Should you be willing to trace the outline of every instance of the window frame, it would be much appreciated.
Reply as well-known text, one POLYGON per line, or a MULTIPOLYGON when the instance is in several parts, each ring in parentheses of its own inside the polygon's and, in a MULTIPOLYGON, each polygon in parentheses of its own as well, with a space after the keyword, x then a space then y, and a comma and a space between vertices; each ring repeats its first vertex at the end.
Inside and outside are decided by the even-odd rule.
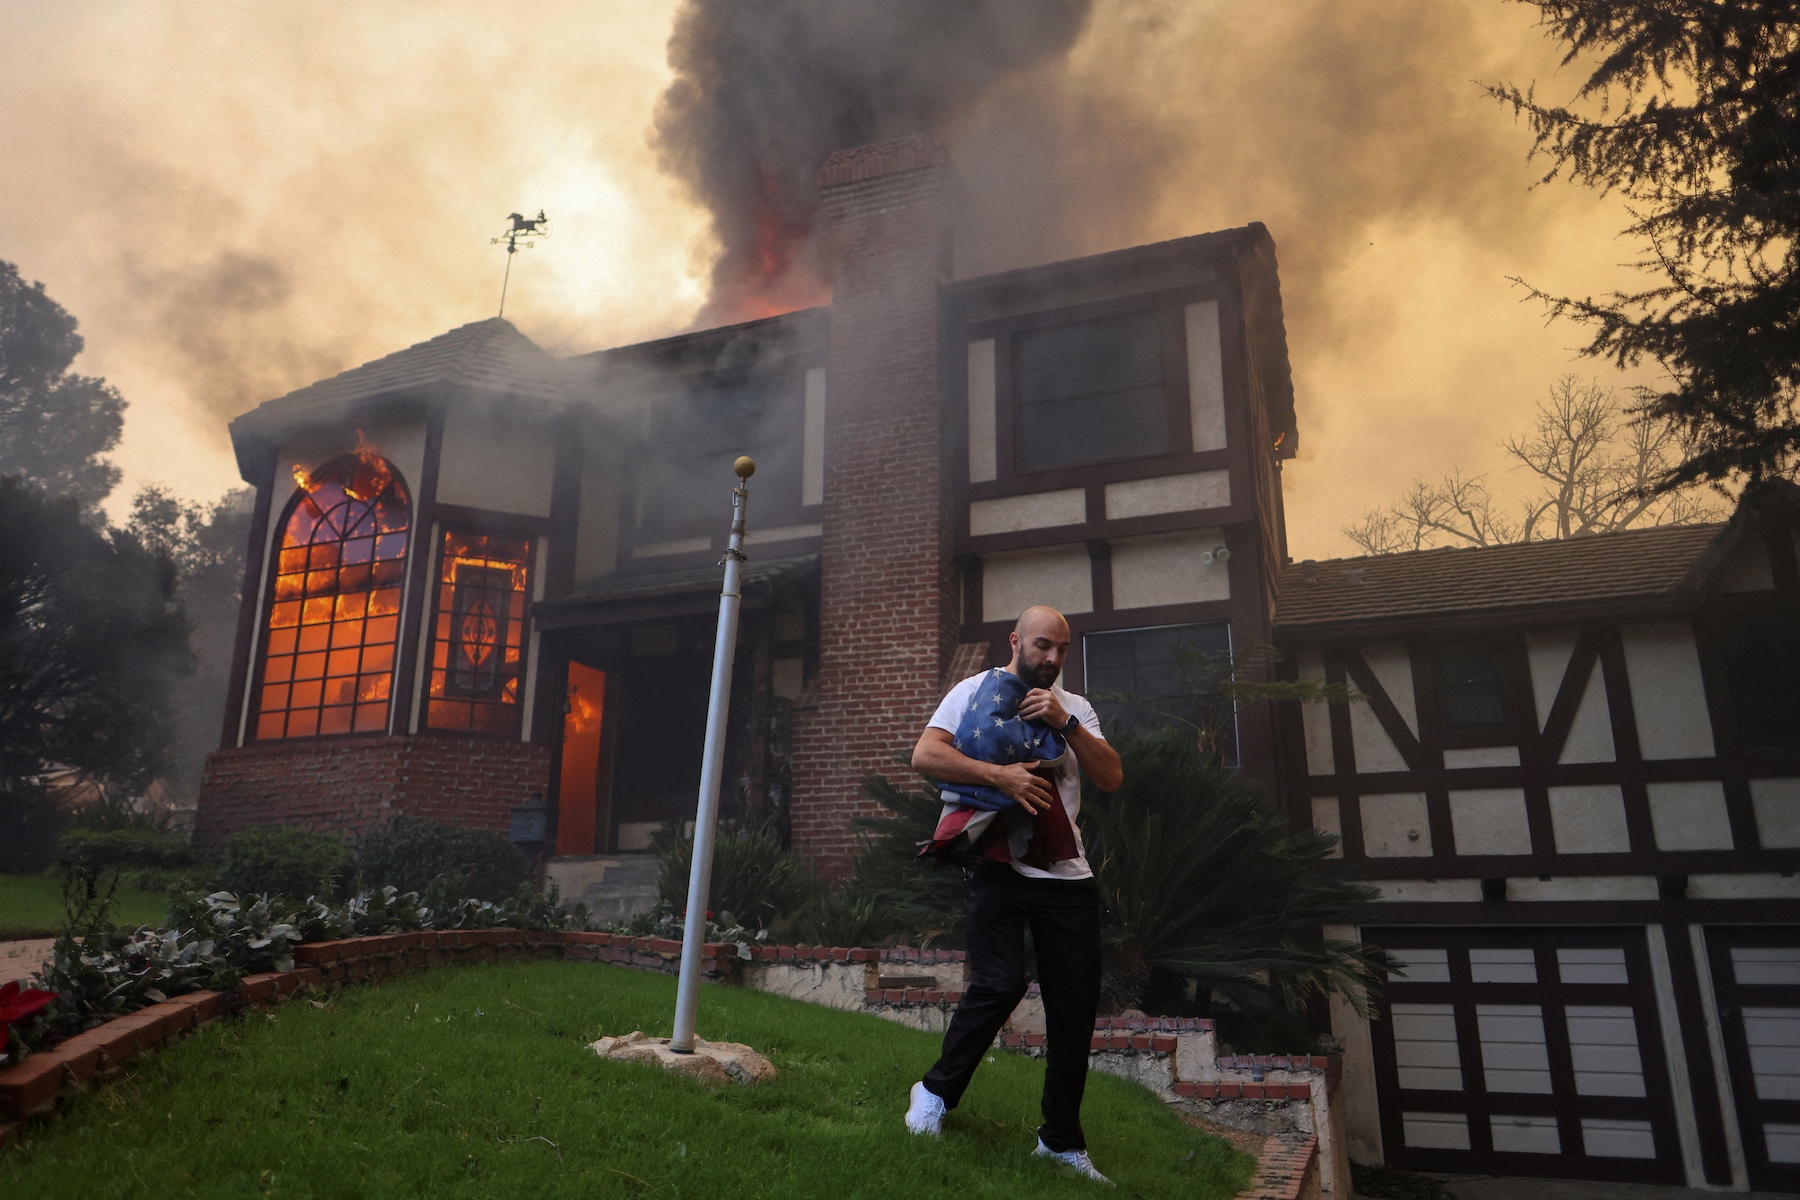
MULTIPOLYGON (((258 733, 270 657, 271 621, 276 603, 284 535, 296 509, 312 493, 296 485, 266 537, 262 603, 259 608, 249 692, 245 700, 243 745, 279 746, 326 739, 386 737, 393 731, 397 698, 403 685, 399 678, 407 627, 406 617, 413 556, 417 553, 420 507, 398 466, 386 455, 379 456, 391 475, 391 487, 398 492, 406 507, 406 551, 400 558, 400 604, 395 614, 396 626, 393 661, 389 668, 389 691, 386 715, 380 729, 357 730, 353 727, 346 731, 264 737, 258 733)), ((316 478, 332 472, 357 456, 354 451, 336 455, 319 464, 311 473, 316 478)), ((317 706, 322 715, 325 704, 317 706)))
POLYGON ((968 482, 966 371, 959 370, 964 356, 957 354, 956 390, 962 398, 958 440, 957 484, 969 500, 1081 485, 1100 479, 1144 477, 1227 466, 1238 439, 1236 429, 1229 430, 1226 449, 1198 451, 1193 450, 1185 313, 1186 306, 1211 300, 1218 304, 1226 386, 1232 388, 1231 340, 1237 325, 1237 303, 1218 283, 1147 292, 973 322, 963 332, 965 341, 994 340, 995 479, 981 482, 968 482), (1164 414, 1168 433, 1168 450, 1162 454, 1099 459, 1078 464, 1027 470, 1017 469, 1016 428, 1015 338, 1020 334, 1147 311, 1159 313, 1162 332, 1164 414))
POLYGON ((1515 695, 1508 674, 1508 646, 1492 639, 1476 638, 1449 638, 1426 643, 1421 648, 1426 659, 1425 674, 1431 688, 1431 699, 1441 744, 1447 749, 1465 749, 1520 744, 1515 727, 1521 698, 1515 695), (1487 651, 1494 663, 1502 709, 1501 719, 1496 723, 1464 727, 1452 727, 1447 720, 1446 694, 1440 667, 1441 656, 1447 652, 1469 647, 1479 647, 1487 651))
MULTIPOLYGON (((539 564, 547 531, 545 520, 469 510, 450 511, 439 507, 432 529, 432 544, 419 603, 424 630, 421 659, 416 677, 408 685, 418 687, 417 734, 425 736, 514 741, 522 739, 525 709, 535 701, 531 686, 531 641, 535 628, 531 611, 539 581, 539 564), (439 639, 438 624, 444 555, 450 538, 454 536, 517 540, 527 544, 522 613, 508 622, 518 627, 520 662, 517 678, 517 703, 513 705, 512 718, 506 729, 461 729, 431 724, 432 682, 439 639)), ((484 703, 465 695, 445 698, 484 703)))
MULTIPOLYGON (((1109 628, 1084 629, 1079 634, 1082 675, 1082 695, 1099 710, 1099 705, 1113 702, 1094 700, 1092 679, 1093 663, 1088 642, 1092 638, 1129 634, 1139 634, 1186 628, 1223 627, 1226 651, 1234 671, 1236 642, 1233 622, 1228 616, 1109 628)), ((1223 766, 1235 769, 1242 764, 1242 707, 1233 704, 1226 741, 1227 753, 1222 755, 1223 766)))

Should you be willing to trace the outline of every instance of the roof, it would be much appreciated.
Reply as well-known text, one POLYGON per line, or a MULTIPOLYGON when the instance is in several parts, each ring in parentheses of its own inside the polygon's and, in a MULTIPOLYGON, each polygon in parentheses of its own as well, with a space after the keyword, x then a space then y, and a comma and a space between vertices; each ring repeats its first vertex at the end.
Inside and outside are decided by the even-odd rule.
POLYGON ((1279 577, 1275 624, 1283 632, 1343 625, 1372 625, 1405 619, 1471 617, 1491 613, 1573 608, 1635 600, 1665 602, 1696 593, 1694 568, 1726 527, 1721 523, 1643 528, 1577 538, 1464 549, 1443 548, 1384 555, 1286 564, 1279 577))
POLYGON ((502 318, 492 318, 459 327, 267 402, 232 423, 255 425, 278 422, 291 416, 417 388, 455 384, 529 401, 561 403, 569 399, 565 383, 569 369, 502 318))
MULTIPOLYGON (((710 564, 658 572, 610 575, 586 584, 572 595, 534 603, 531 613, 541 627, 553 628, 670 616, 716 607, 723 579, 722 566, 710 564), (699 604, 680 603, 698 598, 699 604)), ((740 592, 751 607, 769 599, 781 587, 818 572, 818 553, 747 561, 740 576, 740 592)))

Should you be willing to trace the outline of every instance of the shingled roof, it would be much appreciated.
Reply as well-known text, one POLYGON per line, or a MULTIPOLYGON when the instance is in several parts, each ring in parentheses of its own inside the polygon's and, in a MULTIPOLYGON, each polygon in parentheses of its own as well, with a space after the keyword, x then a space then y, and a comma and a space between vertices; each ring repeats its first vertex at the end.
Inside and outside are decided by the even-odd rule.
POLYGON ((502 318, 490 318, 460 327, 267 402, 237 420, 252 425, 262 425, 397 392, 435 386, 456 385, 527 401, 557 404, 567 400, 569 368, 502 318))
POLYGON ((1670 601, 1694 590, 1694 570, 1726 525, 1712 523, 1637 529, 1571 539, 1465 549, 1435 549, 1384 555, 1286 564, 1279 577, 1276 625, 1283 633, 1334 626, 1366 626, 1407 619, 1475 616, 1637 601, 1670 601))

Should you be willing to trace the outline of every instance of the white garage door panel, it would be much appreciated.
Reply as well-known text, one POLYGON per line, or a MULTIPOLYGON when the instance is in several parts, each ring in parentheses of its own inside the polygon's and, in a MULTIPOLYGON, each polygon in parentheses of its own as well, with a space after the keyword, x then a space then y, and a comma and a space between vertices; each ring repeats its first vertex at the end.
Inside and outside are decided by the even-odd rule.
POLYGON ((1642 1097, 1646 1095, 1634 1017, 1631 1009, 1623 1006, 1571 1006, 1565 1010, 1577 1090, 1581 1095, 1642 1097))
POLYGON ((1800 1009, 1744 1007, 1742 1015, 1751 1066, 1758 1098, 1769 1100, 1800 1099, 1800 1009))
POLYGON ((1391 1006, 1397 1072, 1401 1088, 1426 1090, 1461 1090, 1463 1083, 1457 1046, 1453 1010, 1450 1005, 1397 1003, 1391 1006))
POLYGON ((1730 952, 1736 980, 1739 984, 1751 985, 1800 986, 1800 947, 1733 947, 1730 952))
POLYGON ((1650 1123, 1645 1121, 1582 1118, 1581 1124, 1586 1152, 1589 1156, 1650 1159, 1655 1157, 1655 1145, 1650 1123))
POLYGON ((1592 949, 1562 948, 1557 951, 1559 973, 1563 984, 1624 984, 1628 982, 1624 951, 1618 948, 1598 948, 1592 949))
POLYGON ((1461 1114, 1402 1112, 1402 1123, 1407 1146, 1425 1149, 1467 1150, 1471 1147, 1466 1115, 1461 1114))
POLYGON ((1800 1125, 1773 1123, 1765 1123, 1763 1127, 1769 1160, 1776 1163, 1800 1163, 1800 1125))
POLYGON ((1490 1117, 1490 1128, 1493 1147, 1497 1152, 1556 1154, 1561 1153, 1561 1143, 1556 1121, 1553 1117, 1535 1116, 1514 1116, 1495 1114, 1490 1117))
POLYGON ((1549 1067, 1541 1007, 1533 1005, 1476 1005, 1486 1087, 1491 1092, 1551 1094, 1553 1090, 1549 1067))

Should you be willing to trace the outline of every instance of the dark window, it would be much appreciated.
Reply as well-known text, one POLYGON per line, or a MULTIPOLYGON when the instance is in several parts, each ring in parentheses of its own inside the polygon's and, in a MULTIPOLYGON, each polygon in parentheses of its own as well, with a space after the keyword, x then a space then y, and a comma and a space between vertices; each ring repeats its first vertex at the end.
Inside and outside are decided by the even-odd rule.
POLYGON ((1163 377, 1161 313, 1151 311, 1021 333, 1014 337, 1015 460, 1018 471, 1050 469, 1088 462, 1163 454, 1170 450, 1163 377))
POLYGON ((1725 635, 1728 685, 1742 745, 1751 749, 1800 749, 1800 620, 1784 613, 1734 617, 1725 635))
POLYGON ((737 380, 711 375, 670 384, 673 390, 656 401, 647 456, 640 466, 638 526, 641 540, 652 542, 705 534, 724 534, 730 523, 734 460, 748 454, 758 463, 754 483, 756 509, 766 524, 771 513, 785 513, 800 499, 801 449, 801 385, 783 372, 737 380))
POLYGON ((389 462, 365 448, 326 463, 310 474, 295 468, 300 487, 282 527, 263 649, 263 674, 256 702, 255 738, 272 739, 386 730, 409 527, 409 504, 404 488, 389 462))
POLYGON ((1215 737, 1225 762, 1235 761, 1235 715, 1229 702, 1218 695, 1217 679, 1231 670, 1229 623, 1220 622, 1087 634, 1083 642, 1087 695, 1105 721, 1126 724, 1191 724, 1215 737))
POLYGON ((1446 732, 1467 732, 1498 729, 1507 724, 1505 693, 1498 655, 1492 647, 1480 643, 1439 647, 1433 654, 1441 717, 1446 732))
POLYGON ((491 537, 447 531, 444 536, 428 692, 427 725, 435 729, 497 733, 515 733, 519 727, 519 694, 524 665, 523 636, 531 539, 491 537))

